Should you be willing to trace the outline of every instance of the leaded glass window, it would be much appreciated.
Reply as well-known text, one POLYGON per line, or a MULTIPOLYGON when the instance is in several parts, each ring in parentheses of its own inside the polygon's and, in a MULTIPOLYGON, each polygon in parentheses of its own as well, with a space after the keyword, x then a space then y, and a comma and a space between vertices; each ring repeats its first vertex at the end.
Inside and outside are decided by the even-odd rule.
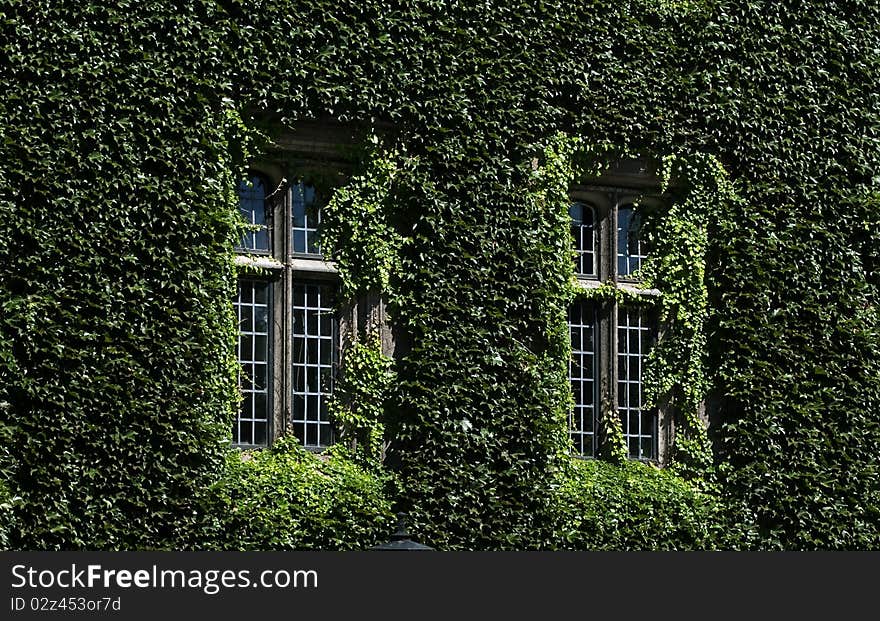
POLYGON ((657 420, 655 411, 644 409, 642 374, 645 359, 650 349, 652 338, 652 330, 643 309, 619 307, 617 313, 617 357, 618 363, 617 384, 618 396, 617 403, 624 437, 630 458, 643 459, 656 459, 657 420))
POLYGON ((248 179, 240 181, 238 187, 239 207, 242 218, 249 224, 258 227, 245 232, 238 248, 244 250, 258 252, 269 252, 269 236, 267 224, 266 196, 267 192, 267 182, 261 175, 251 174, 248 179))
MULTIPOLYGON (((574 405, 570 415, 569 431, 574 454, 586 457, 596 457, 605 441, 601 421, 619 417, 629 456, 634 459, 659 460, 658 416, 656 408, 649 408, 645 402, 642 379, 654 329, 650 313, 640 308, 622 306, 619 296, 604 296, 595 300, 585 293, 584 298, 575 301, 569 309, 569 321, 572 355, 569 365, 569 377, 574 405)), ((570 205, 572 243, 576 253, 575 272, 580 289, 587 292, 604 284, 649 300, 653 290, 640 289, 637 273, 647 256, 640 234, 642 213, 637 205, 644 202, 656 207, 660 202, 654 197, 644 197, 637 190, 602 186, 585 186, 572 192, 573 201, 570 205)))
POLYGON ((617 268, 619 276, 628 277, 633 275, 642 265, 643 260, 647 258, 645 253, 644 244, 640 238, 641 218, 640 214, 634 206, 630 204, 618 206, 617 229, 617 268))
POLYGON ((591 276, 596 274, 595 230, 595 210, 592 205, 581 202, 575 202, 570 205, 569 211, 571 218, 571 230, 575 253, 575 273, 579 275, 591 276))
POLYGON ((292 404, 291 423, 295 434, 305 446, 314 448, 328 446, 334 442, 332 425, 329 419, 327 403, 333 389, 336 358, 337 326, 334 309, 334 287, 328 284, 297 282, 293 284, 292 371, 292 404))
POLYGON ((570 422, 569 429, 575 452, 584 456, 596 456, 596 416, 597 394, 596 371, 597 338, 594 305, 585 301, 577 301, 570 308, 569 321, 572 349, 572 357, 569 364, 569 379, 574 398, 574 407, 570 414, 570 422))
POLYGON ((315 187, 306 183, 300 182, 292 185, 290 189, 291 195, 290 199, 292 215, 292 248, 294 253, 299 254, 320 255, 319 234, 320 216, 315 187))
POLYGON ((239 386, 242 397, 238 414, 233 427, 233 444, 248 446, 265 446, 268 441, 270 405, 269 401, 270 359, 270 324, 269 283, 252 280, 241 280, 238 285, 237 295, 232 305, 238 320, 239 333, 236 350, 239 363, 239 386))

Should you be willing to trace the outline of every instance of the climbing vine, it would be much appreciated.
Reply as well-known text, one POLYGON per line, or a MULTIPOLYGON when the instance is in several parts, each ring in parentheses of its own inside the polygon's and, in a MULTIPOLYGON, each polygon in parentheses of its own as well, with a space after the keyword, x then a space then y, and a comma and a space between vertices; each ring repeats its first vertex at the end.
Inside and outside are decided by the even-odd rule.
MULTIPOLYGON (((677 506, 703 502, 679 483, 713 468, 731 527, 751 548, 875 548, 879 546, 880 340, 876 326, 880 109, 880 6, 875 2, 684 0, 498 2, 412 1, 393 8, 381 0, 116 2, 0 0, 0 43, 9 68, 0 108, 0 405, 0 426, 8 432, 1 466, 13 508, 9 545, 32 548, 192 547, 204 528, 220 526, 203 495, 229 473, 224 457, 235 391, 232 248, 240 231, 231 197, 247 156, 241 147, 262 121, 294 133, 301 120, 364 128, 380 136, 362 168, 327 204, 325 233, 348 295, 382 291, 405 344, 386 392, 383 360, 363 354, 364 374, 378 381, 354 390, 369 403, 352 425, 372 429, 380 393, 388 464, 399 473, 413 532, 426 543, 449 549, 544 548, 558 546, 565 521, 558 490, 573 494, 574 516, 604 505, 615 515, 631 504, 589 486, 626 491, 634 480, 645 482, 637 516, 651 515, 665 493, 677 506), (595 174, 621 153, 667 154, 669 208, 647 223, 657 254, 642 270, 667 329, 645 372, 651 399, 669 399, 679 414, 674 471, 658 477, 641 465, 588 466, 569 478, 566 309, 573 296, 565 188, 580 170, 595 174), (712 452, 704 434, 703 402, 711 421, 712 452)), ((273 493, 261 468, 295 471, 302 458, 278 453, 245 468, 263 497, 280 504, 297 496, 273 493)), ((672 510, 654 532, 682 517, 681 541, 707 546, 706 512, 672 510)), ((321 535, 321 545, 357 546, 377 533, 363 523, 356 541, 321 535)), ((586 535, 590 521, 568 539, 575 546, 603 546, 586 535)), ((577 295, 626 297, 606 284, 577 295)), ((371 515, 387 514, 387 501, 371 494, 371 515)), ((643 545, 636 526, 621 532, 643 545)), ((266 531, 256 541, 282 541, 266 531)))
POLYGON ((381 464, 384 459, 386 443, 384 420, 384 408, 395 375, 392 368, 393 360, 382 353, 378 334, 372 333, 364 340, 355 342, 346 348, 343 363, 344 374, 337 385, 329 405, 330 414, 340 430, 340 442, 348 446, 364 463, 381 464))

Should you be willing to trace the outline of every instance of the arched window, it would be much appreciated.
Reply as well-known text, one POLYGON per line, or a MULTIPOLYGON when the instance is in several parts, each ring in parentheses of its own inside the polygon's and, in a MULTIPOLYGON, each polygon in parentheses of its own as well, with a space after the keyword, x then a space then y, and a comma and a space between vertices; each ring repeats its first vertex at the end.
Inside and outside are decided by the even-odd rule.
POLYGON ((320 255, 319 236, 320 214, 315 186, 301 181, 290 186, 291 195, 290 199, 292 215, 292 249, 294 254, 320 255))
POLYGON ((596 274, 595 227, 596 210, 592 205, 582 202, 573 202, 568 210, 571 217, 571 230, 576 254, 575 263, 575 274, 582 276, 591 276, 596 274))
POLYGON ((267 181, 261 174, 251 173, 248 178, 240 181, 238 186, 239 206, 240 212, 244 220, 249 224, 258 226, 259 228, 246 231, 243 236, 239 249, 257 252, 269 252, 269 239, 267 223, 266 197, 268 185, 267 181))
MULTIPOLYGON (((650 304, 633 304, 616 296, 594 298, 585 297, 575 300, 569 310, 569 322, 572 356, 569 365, 569 377, 574 405, 570 413, 569 430, 574 453, 586 457, 595 457, 605 441, 599 421, 616 414, 619 418, 629 458, 655 461, 660 459, 659 410, 644 403, 643 374, 645 361, 656 337, 655 312, 647 310, 650 304)), ((657 201, 652 197, 644 197, 637 190, 599 186, 582 186, 573 191, 570 207, 572 242, 576 253, 575 270, 579 287, 587 292, 602 286, 612 286, 647 301, 653 290, 642 289, 637 274, 647 256, 646 245, 640 238, 641 219, 640 204, 651 210, 657 201)))
POLYGON ((232 303, 239 319, 238 359, 241 366, 239 383, 242 399, 232 430, 233 444, 243 447, 266 446, 282 434, 290 432, 308 449, 319 450, 334 443, 335 434, 328 407, 340 356, 341 334, 338 320, 345 315, 336 307, 336 266, 324 260, 319 246, 320 198, 315 186, 303 180, 298 171, 270 162, 277 170, 278 177, 298 180, 289 184, 283 180, 274 193, 267 177, 253 171, 238 186, 240 210, 245 221, 256 226, 245 234, 237 251, 236 263, 239 267, 239 291, 232 303), (274 210, 277 226, 271 226, 274 210))
POLYGON ((625 277, 632 276, 641 266, 646 256, 640 236, 641 216, 633 204, 626 204, 618 206, 617 231, 617 253, 618 275, 625 277))

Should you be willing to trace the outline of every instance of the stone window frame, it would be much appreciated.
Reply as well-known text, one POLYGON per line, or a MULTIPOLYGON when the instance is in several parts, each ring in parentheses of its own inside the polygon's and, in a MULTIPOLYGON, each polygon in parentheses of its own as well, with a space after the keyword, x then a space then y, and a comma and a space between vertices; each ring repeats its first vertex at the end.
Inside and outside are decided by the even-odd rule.
MULTIPOLYGON (((594 211, 594 269, 592 274, 575 274, 577 286, 584 293, 573 304, 588 303, 593 310, 594 324, 594 414, 592 451, 582 453, 572 437, 572 454, 577 458, 595 458, 606 448, 607 440, 600 420, 609 410, 619 416, 618 393, 618 310, 634 308, 632 304, 620 303, 614 298, 589 299, 589 292, 603 286, 612 286, 630 297, 643 298, 646 303, 638 305, 647 317, 653 337, 653 344, 662 339, 664 326, 660 325, 657 305, 652 303, 660 294, 659 290, 643 288, 638 273, 621 275, 618 270, 618 208, 633 204, 644 213, 663 208, 669 197, 659 195, 660 181, 656 174, 656 167, 649 160, 627 159, 616 163, 602 176, 584 178, 569 188, 569 200, 592 205, 594 211)), ((630 458, 662 465, 668 463, 673 433, 673 417, 662 402, 654 408, 655 432, 652 455, 648 457, 630 455, 630 458)), ((573 410, 569 419, 570 429, 572 424, 573 410)))
MULTIPOLYGON (((266 216, 269 232, 269 252, 252 251, 236 246, 235 257, 239 280, 263 280, 270 285, 271 322, 270 421, 266 444, 262 446, 235 445, 245 449, 270 447, 277 439, 292 432, 293 404, 293 283, 334 284, 337 294, 334 318, 335 328, 334 383, 344 374, 344 357, 352 344, 373 333, 378 333, 383 353, 393 357, 400 345, 387 316, 385 299, 377 292, 368 292, 348 301, 339 297, 341 286, 336 265, 322 254, 295 252, 293 246, 293 220, 290 195, 291 186, 301 180, 308 181, 314 173, 334 177, 333 187, 343 184, 355 166, 352 154, 357 153, 362 128, 326 120, 298 122, 294 127, 280 128, 274 143, 261 158, 250 163, 249 173, 257 173, 267 180, 271 189, 266 198, 266 216)), ((308 446, 304 443, 305 449, 317 452, 325 450, 330 445, 308 446)), ((325 205, 329 196, 320 201, 325 205)))

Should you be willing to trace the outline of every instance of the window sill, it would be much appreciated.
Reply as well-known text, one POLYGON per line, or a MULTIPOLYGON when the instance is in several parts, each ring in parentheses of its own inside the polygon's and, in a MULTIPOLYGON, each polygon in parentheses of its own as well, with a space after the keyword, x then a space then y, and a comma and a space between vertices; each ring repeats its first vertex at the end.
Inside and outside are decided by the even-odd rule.
MULTIPOLYGON (((618 281, 616 287, 629 293, 636 295, 641 295, 659 297, 662 293, 657 289, 641 287, 637 282, 626 282, 618 281)), ((577 284, 581 289, 588 290, 598 289, 602 287, 606 284, 594 278, 577 277, 577 284)))
POLYGON ((338 272, 335 263, 326 261, 320 258, 312 258, 308 259, 302 258, 290 258, 290 265, 293 271, 304 272, 330 273, 334 274, 338 272))
POLYGON ((283 264, 272 257, 263 255, 238 254, 234 257, 236 266, 247 268, 258 268, 274 270, 280 270, 284 268, 283 264))

